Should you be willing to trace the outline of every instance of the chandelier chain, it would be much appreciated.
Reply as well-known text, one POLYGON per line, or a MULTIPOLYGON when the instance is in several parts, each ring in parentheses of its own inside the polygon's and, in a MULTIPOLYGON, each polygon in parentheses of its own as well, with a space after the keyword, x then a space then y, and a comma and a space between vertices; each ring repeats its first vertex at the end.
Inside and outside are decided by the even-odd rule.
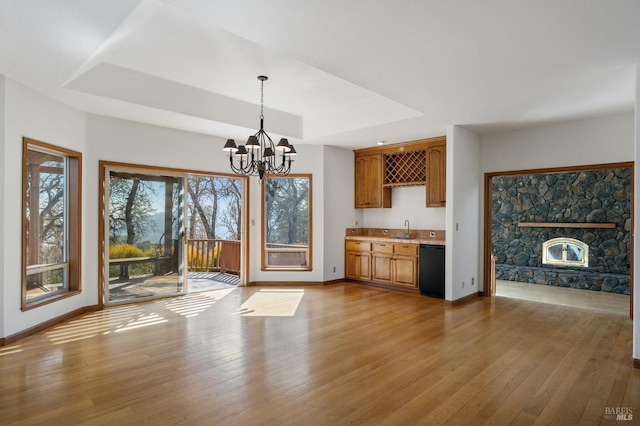
POLYGON ((261 120, 264 119, 264 80, 261 80, 261 103, 260 118, 261 120))

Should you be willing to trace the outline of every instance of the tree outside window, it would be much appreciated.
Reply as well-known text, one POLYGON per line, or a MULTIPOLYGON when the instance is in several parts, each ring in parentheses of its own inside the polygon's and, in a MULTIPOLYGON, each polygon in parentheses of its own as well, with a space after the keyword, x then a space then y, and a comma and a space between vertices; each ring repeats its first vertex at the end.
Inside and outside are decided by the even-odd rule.
POLYGON ((78 292, 80 288, 80 266, 79 262, 80 244, 80 198, 81 154, 41 142, 24 138, 23 143, 23 243, 22 260, 23 268, 22 291, 22 308, 27 309, 78 292))
POLYGON ((263 196, 263 247, 262 266, 263 270, 311 270, 311 175, 290 175, 286 177, 270 177, 262 182, 263 196))

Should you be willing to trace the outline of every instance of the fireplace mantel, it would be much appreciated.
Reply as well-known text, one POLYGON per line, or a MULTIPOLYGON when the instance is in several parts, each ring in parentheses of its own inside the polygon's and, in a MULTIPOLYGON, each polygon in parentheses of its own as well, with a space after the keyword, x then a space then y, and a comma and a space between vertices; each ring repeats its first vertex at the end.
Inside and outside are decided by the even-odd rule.
POLYGON ((615 228, 617 225, 614 223, 573 223, 551 222, 518 222, 518 227, 532 227, 565 228, 615 228))

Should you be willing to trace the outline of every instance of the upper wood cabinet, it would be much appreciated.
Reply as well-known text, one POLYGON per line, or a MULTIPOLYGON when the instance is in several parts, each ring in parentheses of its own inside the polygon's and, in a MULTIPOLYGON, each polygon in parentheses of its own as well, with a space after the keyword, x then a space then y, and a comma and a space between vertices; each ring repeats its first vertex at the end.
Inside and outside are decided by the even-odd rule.
POLYGON ((426 207, 444 207, 446 204, 446 147, 444 144, 428 147, 426 151, 426 166, 427 172, 426 195, 426 207))
POLYGON ((391 207, 391 188, 399 186, 409 186, 426 185, 426 207, 445 207, 446 181, 446 138, 442 136, 433 138, 357 150, 355 152, 355 208, 370 208, 391 207))
POLYGON ((355 208, 378 208, 382 207, 387 208, 391 208, 391 189, 383 187, 384 172, 383 161, 383 156, 380 154, 372 155, 356 155, 355 160, 355 208))

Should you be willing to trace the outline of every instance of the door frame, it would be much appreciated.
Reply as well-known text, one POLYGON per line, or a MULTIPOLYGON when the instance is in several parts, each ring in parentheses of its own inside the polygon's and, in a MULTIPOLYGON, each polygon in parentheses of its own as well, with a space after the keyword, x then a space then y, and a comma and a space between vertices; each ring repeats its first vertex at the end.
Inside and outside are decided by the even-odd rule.
MULTIPOLYGON (((98 269, 97 273, 98 279, 98 310, 105 307, 103 283, 105 262, 105 212, 106 204, 104 200, 107 170, 113 168, 119 168, 135 170, 139 173, 148 172, 154 174, 170 174, 185 177, 185 193, 186 195, 187 175, 192 174, 239 179, 242 181, 242 209, 241 256, 240 277, 242 286, 246 286, 249 282, 249 240, 250 236, 249 229, 249 177, 234 174, 157 166, 99 160, 98 205, 98 269)), ((185 267, 184 274, 185 292, 188 285, 185 267)), ((132 300, 118 303, 133 303, 141 300, 132 300)), ((185 214, 184 228, 187 219, 185 214)), ((186 209, 186 199, 183 207, 186 209)))
POLYGON ((493 172, 488 172, 484 174, 484 206, 483 210, 484 214, 483 263, 483 296, 488 297, 493 296, 491 286, 491 282, 493 271, 491 259, 492 251, 491 231, 492 225, 492 178, 499 176, 513 176, 531 174, 556 173, 593 170, 611 168, 630 168, 631 172, 630 180, 631 184, 630 200, 631 208, 630 251, 629 250, 630 272, 630 318, 633 319, 634 303, 634 206, 635 195, 634 191, 635 173, 634 162, 616 162, 616 163, 546 168, 505 171, 493 172))

